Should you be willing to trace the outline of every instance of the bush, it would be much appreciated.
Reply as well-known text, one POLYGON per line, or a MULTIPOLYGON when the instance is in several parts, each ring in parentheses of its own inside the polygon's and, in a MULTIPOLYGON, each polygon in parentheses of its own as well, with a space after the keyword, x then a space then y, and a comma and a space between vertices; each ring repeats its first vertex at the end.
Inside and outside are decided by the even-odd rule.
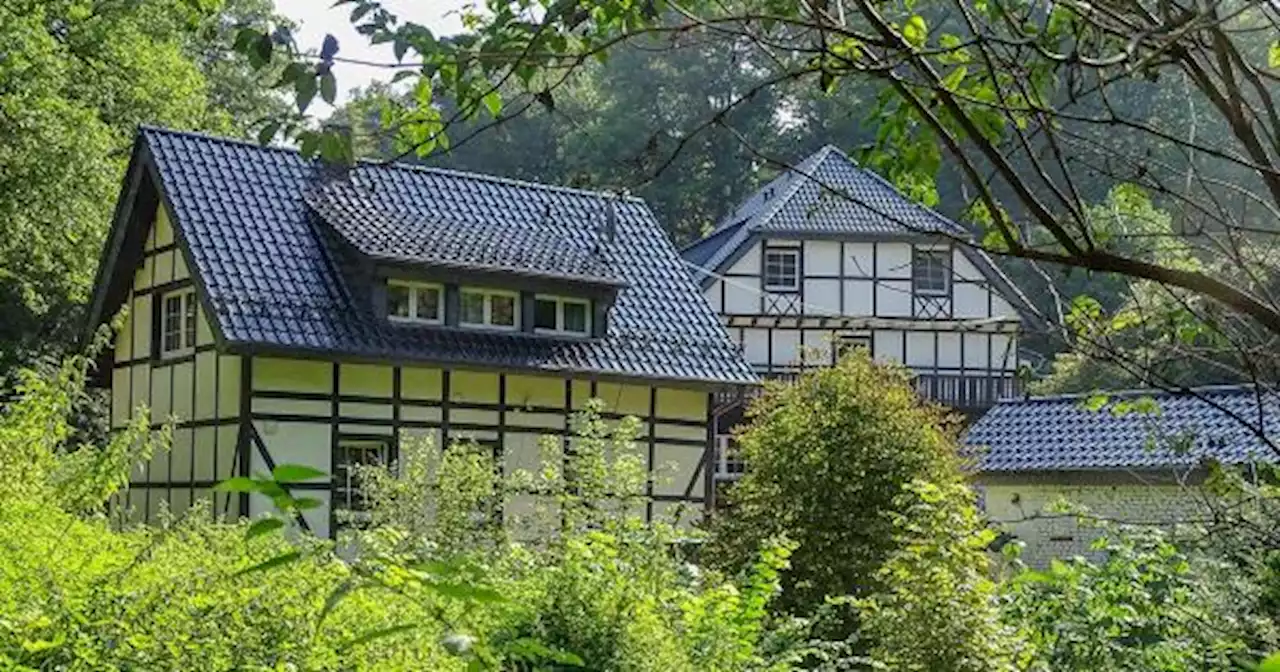
POLYGON ((738 439, 749 470, 727 495, 730 512, 714 521, 708 559, 730 569, 748 565, 766 539, 786 537, 797 543, 790 570, 784 574, 779 608, 794 613, 812 612, 829 596, 866 597, 886 587, 880 569, 901 544, 895 536, 896 520, 912 513, 913 497, 904 495, 904 486, 915 481, 953 483, 960 479, 954 434, 942 428, 948 420, 940 409, 919 400, 904 369, 873 363, 863 350, 842 358, 837 366, 808 372, 793 384, 771 384, 749 410, 749 423, 738 439))
POLYGON ((741 585, 695 569, 676 552, 688 535, 668 525, 645 523, 633 514, 644 506, 628 493, 644 489, 629 449, 635 422, 614 428, 600 419, 598 407, 578 418, 574 449, 566 454, 558 437, 544 446, 549 461, 536 473, 499 479, 491 456, 463 445, 437 452, 429 444, 406 450, 406 469, 366 472, 375 495, 372 522, 343 541, 342 549, 287 527, 288 510, 306 505, 280 488, 288 465, 254 479, 232 479, 227 488, 272 493, 283 511, 279 518, 232 524, 211 522, 208 510, 199 508, 154 528, 113 529, 102 514, 102 501, 124 481, 132 461, 154 447, 144 420, 105 447, 66 448, 66 411, 83 381, 88 360, 76 360, 53 380, 30 378, 22 399, 0 415, 0 558, 0 669, 275 670, 450 670, 477 669, 748 670, 768 666, 758 649, 768 601, 777 591, 777 573, 786 565, 787 546, 771 544, 741 585), (525 541, 493 514, 496 504, 516 496, 538 496, 540 511, 558 520, 550 535, 525 541))

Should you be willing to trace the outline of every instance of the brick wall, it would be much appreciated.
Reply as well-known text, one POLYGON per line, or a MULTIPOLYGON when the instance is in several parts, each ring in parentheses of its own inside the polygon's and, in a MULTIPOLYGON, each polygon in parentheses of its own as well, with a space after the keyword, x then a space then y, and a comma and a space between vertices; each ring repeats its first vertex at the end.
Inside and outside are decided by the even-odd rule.
POLYGON ((1100 531, 1086 523, 1082 524, 1076 516, 1046 511, 1062 500, 1087 508, 1091 515, 1128 524, 1164 525, 1198 518, 1203 511, 1203 495, 1196 486, 1171 483, 1166 479, 1161 483, 1112 482, 1108 483, 1046 482, 1042 479, 1030 479, 1026 482, 1010 482, 1007 478, 996 482, 977 482, 981 502, 989 518, 1026 545, 1022 558, 1031 566, 1044 567, 1050 559, 1092 554, 1088 548, 1100 531))

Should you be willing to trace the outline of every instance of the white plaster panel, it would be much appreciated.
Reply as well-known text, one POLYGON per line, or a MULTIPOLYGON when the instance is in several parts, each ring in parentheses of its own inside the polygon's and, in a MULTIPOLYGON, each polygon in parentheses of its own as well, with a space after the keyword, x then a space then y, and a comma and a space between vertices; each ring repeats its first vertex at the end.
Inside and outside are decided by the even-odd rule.
POLYGON ((911 275, 911 256, 912 248, 909 243, 879 243, 876 254, 877 272, 877 277, 884 278, 904 278, 909 279, 911 275))
POLYGON ((769 350, 768 339, 766 331, 762 329, 744 329, 744 355, 747 361, 754 365, 764 365, 768 363, 769 357, 769 350))
POLYGON ((755 278, 733 278, 725 284, 725 295, 723 311, 726 314, 760 314, 760 297, 759 280, 755 278))
POLYGON ((873 351, 876 359, 882 361, 904 361, 902 331, 878 330, 873 333, 873 351))
POLYGON ((817 365, 828 365, 832 362, 831 353, 832 333, 828 331, 812 330, 802 331, 802 348, 807 363, 817 365))
MULTIPOLYGON (((295 464, 310 466, 327 474, 331 474, 331 429, 327 423, 287 422, 280 422, 268 420, 255 420, 254 424, 265 447, 276 465, 295 464)), ((251 451, 253 471, 270 472, 255 446, 251 451)))
POLYGON ((981 285, 966 283, 955 283, 953 287, 953 305, 954 315, 958 318, 974 318, 987 317, 987 309, 988 290, 981 285))
POLYGON ((813 275, 819 275, 834 276, 840 274, 840 242, 836 241, 814 240, 805 242, 804 249, 804 271, 806 276, 813 275))
POLYGON ((938 343, 937 366, 941 368, 959 368, 961 364, 960 344, 961 340, 961 334, 952 332, 941 332, 937 334, 938 338, 938 343))
POLYGON ((913 331, 907 333, 906 346, 906 355, 905 364, 910 367, 917 368, 931 368, 935 366, 934 345, 934 332, 925 332, 913 331))
POLYGON ((962 249, 958 247, 953 251, 952 268, 953 276, 959 279, 968 280, 979 280, 983 279, 983 275, 971 261, 962 249))
POLYGON ((804 314, 827 315, 836 315, 840 313, 840 281, 824 279, 806 279, 804 283, 804 314))
POLYGON ((723 312, 723 305, 721 302, 721 281, 717 280, 712 282, 708 289, 704 293, 704 297, 714 312, 718 314, 723 312))
POLYGON ((876 315, 882 317, 910 317, 912 313, 910 281, 880 281, 876 286, 876 315))
POLYGON ((1005 316, 1016 317, 1017 313, 1008 301, 1003 298, 998 294, 992 295, 992 305, 991 309, 994 316, 1005 316))
POLYGON ((1017 354, 1014 340, 1008 334, 992 334, 991 339, 991 346, 992 368, 1000 368, 1014 371, 1017 367, 1017 354))
POLYGON ((988 342, 989 334, 981 334, 967 333, 962 335, 964 346, 963 361, 966 368, 986 369, 988 365, 988 342))
POLYGON ((873 316, 873 300, 874 282, 869 280, 844 280, 845 288, 844 303, 842 314, 846 316, 873 316))
POLYGON ((868 242, 845 242, 844 247, 845 265, 844 270, 845 276, 852 276, 868 278, 874 275, 875 266, 873 248, 873 244, 868 242))
POLYGON ((751 274, 758 275, 760 272, 760 263, 761 249, 759 243, 753 243, 745 253, 727 269, 727 273, 740 274, 751 274))
POLYGON ((800 347, 800 331, 791 329, 774 329, 772 340, 772 361, 774 365, 789 365, 799 363, 800 347))

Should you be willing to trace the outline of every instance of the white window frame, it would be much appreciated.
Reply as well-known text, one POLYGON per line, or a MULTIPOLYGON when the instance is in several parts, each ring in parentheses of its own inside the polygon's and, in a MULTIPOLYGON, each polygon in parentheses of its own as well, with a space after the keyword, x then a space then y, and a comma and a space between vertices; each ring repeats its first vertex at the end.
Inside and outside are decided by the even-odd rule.
POLYGON ((536 301, 553 301, 556 305, 556 328, 535 327, 535 332, 540 334, 586 337, 590 336, 592 332, 592 309, 591 302, 586 299, 553 295, 535 295, 535 313, 533 317, 536 323, 536 301), (565 307, 568 303, 583 306, 585 315, 584 330, 580 331, 565 330, 565 307))
POLYGON ((459 291, 459 308, 458 325, 469 328, 509 331, 519 330, 521 322, 521 305, 520 296, 518 292, 485 288, 471 287, 462 287, 459 291), (513 325, 497 325, 492 322, 492 314, 493 300, 495 296, 509 297, 513 299, 513 325), (481 294, 483 298, 483 322, 464 322, 461 307, 462 298, 467 294, 481 294))
POLYGON ((432 283, 426 283, 397 280, 388 280, 387 285, 388 289, 392 287, 408 288, 409 292, 409 316, 392 315, 388 310, 388 319, 395 322, 425 324, 441 324, 443 320, 445 294, 443 285, 432 283), (417 316, 418 302, 418 294, 419 290, 434 290, 438 293, 437 310, 437 316, 433 318, 425 318, 417 316))
POLYGON ((950 260, 951 250, 947 247, 929 247, 913 246, 912 251, 911 270, 912 290, 915 295, 936 297, 941 296, 949 296, 951 292, 952 281, 951 258, 950 260), (945 271, 942 275, 943 283, 942 288, 928 287, 922 287, 917 276, 917 257, 921 254, 936 255, 942 258, 942 267, 945 271))
POLYGON ((168 358, 185 356, 194 352, 198 338, 199 324, 199 309, 193 288, 187 288, 164 293, 160 298, 159 324, 155 334, 158 339, 158 351, 162 357, 168 358), (166 342, 168 334, 169 302, 173 297, 179 300, 178 317, 177 347, 167 349, 166 342), (195 324, 188 324, 188 317, 195 324))
POLYGON ((801 268, 800 247, 766 247, 762 256, 761 281, 765 291, 793 292, 799 291, 801 280, 801 268), (791 284, 770 283, 769 264, 770 255, 785 255, 793 258, 795 271, 791 284))

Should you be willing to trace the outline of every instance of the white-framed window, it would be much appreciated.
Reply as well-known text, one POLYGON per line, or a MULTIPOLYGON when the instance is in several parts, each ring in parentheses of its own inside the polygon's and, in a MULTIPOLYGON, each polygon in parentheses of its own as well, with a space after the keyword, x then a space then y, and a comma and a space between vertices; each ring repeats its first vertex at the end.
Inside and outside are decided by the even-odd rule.
POLYGON ((913 249, 912 268, 912 283, 914 293, 919 295, 938 296, 944 296, 950 294, 951 269, 949 248, 937 248, 917 247, 913 249))
POLYGON ((519 322, 519 295, 515 292, 491 289, 463 288, 460 292, 460 307, 459 324, 465 326, 509 330, 517 329, 519 322))
POLYGON ((835 354, 837 358, 841 358, 859 348, 865 349, 870 351, 872 339, 870 334, 862 333, 842 333, 836 335, 834 340, 835 354))
POLYGON ((332 490, 332 509, 339 526, 353 525, 359 527, 368 521, 369 504, 367 494, 364 490, 359 467, 388 466, 391 461, 391 448, 390 439, 344 439, 339 440, 334 456, 332 490))
POLYGON ((197 332, 197 303, 194 291, 189 288, 164 294, 161 298, 160 328, 159 332, 161 356, 173 356, 191 353, 196 346, 197 332))
POLYGON ((588 300, 582 299, 538 294, 535 298, 534 323, 535 331, 543 333, 564 334, 585 336, 591 334, 591 305, 588 300))
POLYGON ((394 321, 437 324, 443 321, 443 287, 437 284, 419 283, 395 280, 388 280, 386 293, 388 318, 394 321))
POLYGON ((800 252, 798 248, 766 248, 764 254, 764 262, 763 275, 764 289, 768 291, 798 291, 800 286, 799 270, 800 266, 800 252))

